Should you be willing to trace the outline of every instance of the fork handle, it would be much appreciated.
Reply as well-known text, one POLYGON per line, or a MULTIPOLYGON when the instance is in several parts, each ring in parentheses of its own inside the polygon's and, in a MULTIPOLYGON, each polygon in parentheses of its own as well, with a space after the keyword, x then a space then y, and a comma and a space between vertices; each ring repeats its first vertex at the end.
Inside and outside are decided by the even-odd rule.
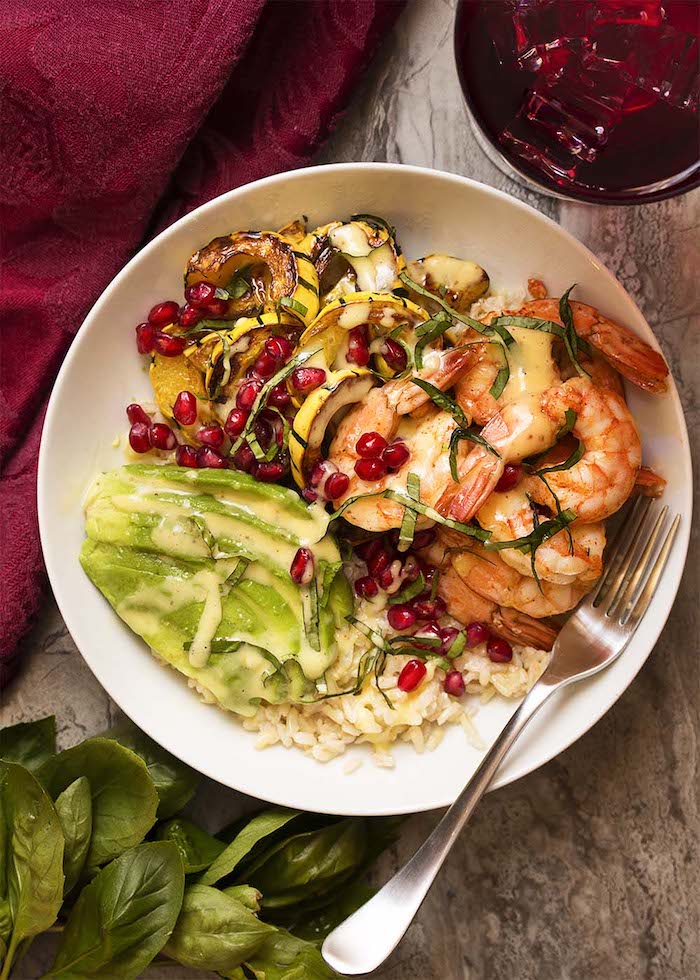
POLYGON ((528 722, 556 688, 537 682, 518 707, 492 745, 473 776, 430 835, 404 867, 398 872, 364 905, 328 935, 322 947, 322 954, 328 964, 339 973, 351 976, 368 974, 379 967, 399 943, 415 916, 449 852, 495 775, 501 762, 528 722))

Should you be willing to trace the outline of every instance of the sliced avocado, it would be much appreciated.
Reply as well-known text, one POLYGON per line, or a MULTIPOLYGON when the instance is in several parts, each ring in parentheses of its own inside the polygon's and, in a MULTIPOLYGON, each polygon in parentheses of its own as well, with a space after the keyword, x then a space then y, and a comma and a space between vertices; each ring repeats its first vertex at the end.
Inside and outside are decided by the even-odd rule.
POLYGON ((335 541, 326 533, 327 515, 309 510, 292 491, 259 483, 242 473, 206 470, 183 471, 179 467, 135 465, 99 476, 90 491, 86 509, 87 538, 81 552, 82 567, 121 617, 160 656, 212 693, 224 707, 250 716, 260 701, 275 702, 313 698, 315 682, 336 658, 335 631, 352 607, 352 598, 335 541), (311 646, 304 627, 302 590, 289 577, 290 560, 302 542, 311 548, 316 558, 316 578, 319 595, 318 651, 311 646), (240 557, 246 560, 244 574, 238 578, 240 557))

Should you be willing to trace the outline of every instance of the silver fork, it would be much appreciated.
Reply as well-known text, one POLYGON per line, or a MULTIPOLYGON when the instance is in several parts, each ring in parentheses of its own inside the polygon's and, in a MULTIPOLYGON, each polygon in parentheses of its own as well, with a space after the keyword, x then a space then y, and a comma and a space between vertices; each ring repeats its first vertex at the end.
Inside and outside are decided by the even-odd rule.
POLYGON ((451 848, 494 777, 501 762, 530 719, 554 692, 573 682, 591 676, 614 662, 623 652, 651 602, 668 559, 681 520, 677 514, 667 528, 668 506, 658 513, 647 498, 638 498, 630 509, 608 550, 606 570, 594 592, 572 615, 559 634, 547 668, 509 720, 465 788, 415 855, 376 895, 328 935, 321 950, 326 962, 339 973, 351 976, 365 975, 377 969, 397 946, 415 916, 451 848))

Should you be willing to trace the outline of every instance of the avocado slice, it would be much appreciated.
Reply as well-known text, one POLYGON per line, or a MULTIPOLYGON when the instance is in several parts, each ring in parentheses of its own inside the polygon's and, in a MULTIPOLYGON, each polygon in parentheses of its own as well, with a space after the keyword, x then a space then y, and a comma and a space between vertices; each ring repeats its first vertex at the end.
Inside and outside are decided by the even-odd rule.
POLYGON ((118 614, 162 658, 211 693, 224 708, 246 715, 253 714, 258 703, 313 699, 318 679, 336 658, 335 632, 352 608, 352 597, 336 544, 327 531, 328 516, 320 510, 308 508, 291 490, 256 482, 248 475, 227 470, 188 470, 172 466, 135 464, 98 476, 86 496, 86 538, 81 551, 81 565, 118 614), (304 623, 305 596, 289 575, 290 562, 301 543, 311 548, 316 560, 318 642, 312 642, 304 623))

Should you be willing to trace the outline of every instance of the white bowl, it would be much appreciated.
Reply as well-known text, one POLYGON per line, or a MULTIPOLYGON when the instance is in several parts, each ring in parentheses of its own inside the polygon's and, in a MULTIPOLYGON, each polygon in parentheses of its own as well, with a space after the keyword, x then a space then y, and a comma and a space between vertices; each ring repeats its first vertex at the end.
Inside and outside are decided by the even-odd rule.
MULTIPOLYGON (((84 534, 81 495, 95 472, 122 464, 123 451, 112 446, 115 435, 125 431, 124 408, 129 401, 151 398, 147 372, 135 348, 133 328, 155 301, 181 295, 183 264, 195 248, 232 229, 275 228, 303 212, 312 226, 359 211, 384 215, 397 227, 406 255, 415 257, 434 251, 472 258, 488 269, 494 288, 523 289, 529 276, 542 277, 554 296, 576 281, 576 295, 629 327, 657 348, 652 332, 630 297, 594 255, 548 218, 505 194, 468 179, 427 169, 367 163, 309 168, 264 179, 224 195, 184 217, 143 249, 105 290, 80 329, 56 381, 45 422, 39 462, 38 496, 40 529, 47 569, 60 610, 80 651, 101 684, 132 720, 174 755, 223 784, 267 801, 314 811, 371 815, 420 811, 449 804, 478 765, 481 754, 467 745, 461 728, 451 727, 437 750, 419 755, 406 743, 396 746, 394 770, 376 768, 365 745, 326 765, 280 745, 260 752, 235 718, 200 702, 181 676, 157 663, 140 639, 125 626, 83 572, 77 558, 84 534), (365 763, 351 775, 345 773, 348 755, 365 763)), ((650 653, 672 608, 684 565, 691 519, 691 472, 688 439, 677 391, 673 385, 667 396, 651 396, 629 388, 629 401, 643 435, 645 462, 661 471, 669 481, 664 500, 683 515, 680 532, 658 594, 624 656, 607 671, 556 696, 531 724, 503 766, 495 785, 504 785, 545 763, 587 731, 626 689, 650 653)), ((516 706, 498 697, 480 710, 476 721, 485 741, 492 739, 516 706)))

